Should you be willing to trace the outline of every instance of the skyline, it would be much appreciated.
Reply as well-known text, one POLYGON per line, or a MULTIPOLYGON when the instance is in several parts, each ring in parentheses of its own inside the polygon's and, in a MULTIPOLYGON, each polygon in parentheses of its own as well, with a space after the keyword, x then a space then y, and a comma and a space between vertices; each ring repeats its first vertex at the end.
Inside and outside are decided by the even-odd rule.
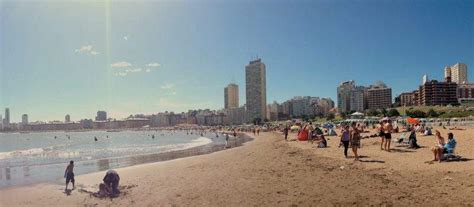
MULTIPOLYGON (((123 2, 47 3, 1 1, 1 26, 0 109, 11 108, 11 122, 21 121, 21 114, 28 114, 30 120, 61 120, 69 113, 73 120, 94 116, 98 110, 106 110, 111 117, 125 117, 131 114, 146 114, 164 111, 183 111, 200 108, 223 109, 223 87, 232 82, 245 87, 245 65, 257 55, 265 62, 267 70, 267 102, 283 101, 299 95, 329 97, 336 101, 336 88, 342 81, 355 80, 358 85, 369 85, 381 79, 393 89, 393 96, 420 86, 422 74, 428 74, 429 79, 443 80, 443 68, 459 62, 466 63, 471 68, 474 64, 474 3, 469 1, 415 1, 382 2, 366 1, 354 2, 300 1, 296 3, 263 1, 255 3, 236 1, 225 3, 202 1, 197 3, 181 2, 140 2, 136 4, 123 2)), ((245 88, 241 88, 239 99, 245 104, 245 88)), ((467 79, 473 80, 472 72, 467 79)))

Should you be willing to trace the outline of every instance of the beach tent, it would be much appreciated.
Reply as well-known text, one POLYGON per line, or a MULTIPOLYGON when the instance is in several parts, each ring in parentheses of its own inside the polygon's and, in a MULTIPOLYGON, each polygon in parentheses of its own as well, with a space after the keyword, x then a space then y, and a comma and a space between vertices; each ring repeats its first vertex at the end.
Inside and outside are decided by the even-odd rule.
POLYGON ((335 126, 333 124, 329 123, 325 123, 323 126, 323 128, 332 128, 335 126))
POLYGON ((328 131, 328 136, 337 136, 337 134, 334 129, 335 128, 330 128, 328 131))
POLYGON ((419 124, 420 122, 418 119, 409 117, 408 119, 407 117, 407 122, 410 124, 419 124))

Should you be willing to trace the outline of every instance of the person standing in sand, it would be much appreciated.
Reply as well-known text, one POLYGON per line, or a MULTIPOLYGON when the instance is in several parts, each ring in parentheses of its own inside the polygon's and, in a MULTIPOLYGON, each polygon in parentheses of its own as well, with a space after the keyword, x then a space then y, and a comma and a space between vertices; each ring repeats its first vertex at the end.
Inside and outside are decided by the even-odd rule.
POLYGON ((71 160, 69 164, 66 168, 64 177, 66 178, 66 186, 65 191, 67 191, 68 186, 69 182, 71 182, 73 186, 72 190, 73 189, 75 189, 75 182, 73 170, 74 166, 74 161, 71 160))
POLYGON ((384 148, 383 149, 385 137, 384 128, 385 121, 381 120, 383 121, 380 121, 380 124, 378 128, 379 131, 379 135, 381 139, 381 143, 380 147, 382 151, 384 148))
POLYGON ((355 157, 355 161, 357 161, 359 160, 358 149, 360 146, 360 141, 361 137, 360 136, 360 132, 358 128, 356 127, 356 123, 354 122, 350 125, 352 125, 352 128, 350 132, 350 141, 351 147, 355 157))
POLYGON ((384 125, 384 130, 385 138, 384 149, 389 152, 390 152, 390 148, 391 140, 392 136, 391 135, 393 128, 391 120, 388 120, 384 125))
POLYGON ((290 127, 286 126, 285 127, 283 130, 285 137, 285 141, 287 141, 288 140, 289 128, 290 127))
POLYGON ((344 147, 344 154, 345 158, 348 158, 348 151, 350 139, 350 132, 348 124, 347 126, 344 126, 341 132, 341 145, 345 146, 344 147))

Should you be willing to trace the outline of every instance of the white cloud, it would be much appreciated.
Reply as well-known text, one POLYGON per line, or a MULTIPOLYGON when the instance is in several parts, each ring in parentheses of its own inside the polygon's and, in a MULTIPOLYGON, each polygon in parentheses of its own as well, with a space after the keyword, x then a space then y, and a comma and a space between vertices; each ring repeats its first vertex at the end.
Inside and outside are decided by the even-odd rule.
POLYGON ((134 69, 126 69, 125 72, 130 73, 140 72, 143 70, 140 68, 136 68, 134 69))
POLYGON ((129 39, 129 35, 126 35, 122 38, 127 41, 129 39))
POLYGON ((127 73, 125 72, 119 72, 114 74, 116 75, 114 76, 122 76, 122 77, 127 75, 127 73))
POLYGON ((146 73, 151 72, 151 69, 150 68, 146 68, 145 72, 148 72, 146 73))
POLYGON ((132 65, 128 62, 122 61, 120 62, 116 62, 112 64, 111 63, 111 67, 115 68, 119 68, 128 67, 132 65))
POLYGON ((82 46, 81 48, 75 50, 75 52, 80 53, 87 53, 91 51, 93 47, 92 45, 84 45, 86 46, 82 46))
POLYGON ((91 45, 83 45, 85 46, 81 46, 79 49, 75 49, 75 52, 81 54, 86 54, 95 55, 93 56, 100 54, 100 53, 95 50, 92 49, 95 48, 91 45))
POLYGON ((158 63, 150 63, 146 65, 149 67, 158 67, 162 66, 158 63))
POLYGON ((166 84, 161 86, 160 88, 165 90, 169 90, 174 88, 176 86, 173 84, 166 83, 166 84))

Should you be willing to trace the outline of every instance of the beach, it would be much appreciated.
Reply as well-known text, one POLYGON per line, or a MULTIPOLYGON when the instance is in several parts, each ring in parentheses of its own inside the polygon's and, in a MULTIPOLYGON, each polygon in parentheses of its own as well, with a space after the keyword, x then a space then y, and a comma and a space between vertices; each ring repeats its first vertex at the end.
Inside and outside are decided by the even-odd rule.
MULTIPOLYGON (((456 153, 463 157, 463 161, 449 162, 430 162, 433 158, 430 149, 434 144, 434 136, 423 137, 418 134, 418 142, 423 148, 416 150, 411 150, 393 145, 393 152, 380 151, 380 138, 363 139, 360 151, 361 158, 359 162, 344 158, 342 148, 338 148, 340 138, 332 136, 328 137, 329 148, 317 149, 307 142, 290 141, 286 142, 281 134, 277 132, 262 133, 242 146, 208 154, 116 169, 121 178, 122 196, 112 199, 98 199, 80 190, 95 191, 106 172, 100 172, 76 176, 77 189, 69 195, 64 194, 64 185, 46 183, 28 186, 7 188, 0 191, 0 206, 345 206, 352 205, 413 206, 472 205, 474 189, 474 153, 472 149, 474 141, 471 137, 474 129, 470 128, 466 130, 452 130, 458 143, 456 153)), ((446 137, 447 130, 441 129, 442 135, 446 137)), ((292 140, 297 134, 290 134, 292 140)), ((392 135, 398 137, 400 133, 392 135)))

